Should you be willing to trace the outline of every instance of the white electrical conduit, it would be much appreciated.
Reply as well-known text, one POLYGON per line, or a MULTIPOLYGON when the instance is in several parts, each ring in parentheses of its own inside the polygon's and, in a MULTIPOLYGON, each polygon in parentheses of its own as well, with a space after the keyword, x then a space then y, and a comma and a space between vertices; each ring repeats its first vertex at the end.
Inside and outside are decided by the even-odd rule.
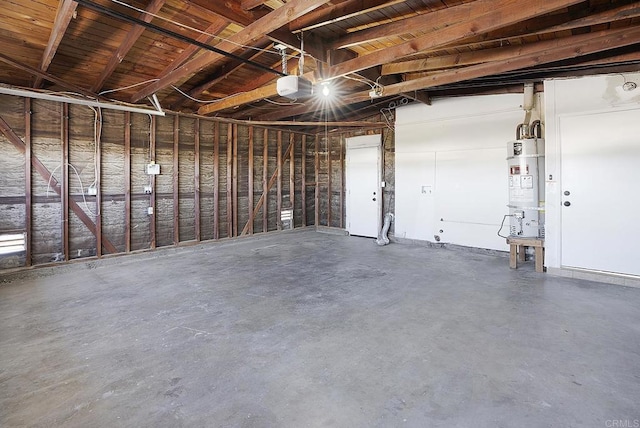
MULTIPOLYGON (((33 98, 72 104, 76 104, 107 109, 126 111, 134 113, 140 113, 161 116, 165 116, 165 112, 160 109, 156 110, 129 106, 115 103, 109 103, 86 99, 68 97, 41 92, 31 91, 23 89, 14 88, 3 85, 0 85, 0 94, 13 95, 29 98, 33 98)), ((155 107, 159 108, 159 104, 155 107)))

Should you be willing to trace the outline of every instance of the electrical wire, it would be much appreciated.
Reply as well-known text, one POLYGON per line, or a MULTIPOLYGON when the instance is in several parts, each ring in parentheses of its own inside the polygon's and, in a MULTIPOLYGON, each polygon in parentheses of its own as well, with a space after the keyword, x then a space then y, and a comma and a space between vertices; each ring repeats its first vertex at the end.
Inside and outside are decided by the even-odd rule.
POLYGON ((285 103, 273 101, 267 98, 264 98, 263 100, 269 103, 280 106, 284 106, 301 105, 306 105, 303 103, 294 101, 289 103, 285 103))
POLYGON ((504 236, 500 234, 500 233, 504 227, 504 223, 507 217, 514 217, 513 215, 507 214, 505 215, 504 215, 502 220, 501 225, 497 232, 497 235, 502 238, 508 238, 508 236, 504 236))
POLYGON ((190 26, 162 16, 128 4, 119 0, 111 0, 112 2, 136 11, 142 14, 148 15, 172 24, 184 29, 190 30, 200 34, 208 36, 221 41, 227 42, 242 48, 253 50, 265 53, 280 55, 280 53, 275 51, 238 43, 231 40, 190 26))
POLYGON ((155 79, 151 79, 124 87, 113 89, 100 92, 98 95, 103 95, 109 93, 115 92, 132 88, 149 83, 155 82, 160 80, 161 79, 153 78, 155 79))

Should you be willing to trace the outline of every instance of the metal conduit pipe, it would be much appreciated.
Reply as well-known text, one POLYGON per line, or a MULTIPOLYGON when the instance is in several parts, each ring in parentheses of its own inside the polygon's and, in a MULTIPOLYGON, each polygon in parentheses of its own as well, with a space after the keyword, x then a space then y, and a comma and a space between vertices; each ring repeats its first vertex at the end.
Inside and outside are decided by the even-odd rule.
POLYGON ((384 223, 382 228, 378 235, 376 241, 377 245, 382 246, 389 244, 389 239, 387 235, 391 224, 394 218, 394 214, 390 213, 387 213, 384 218, 384 223))

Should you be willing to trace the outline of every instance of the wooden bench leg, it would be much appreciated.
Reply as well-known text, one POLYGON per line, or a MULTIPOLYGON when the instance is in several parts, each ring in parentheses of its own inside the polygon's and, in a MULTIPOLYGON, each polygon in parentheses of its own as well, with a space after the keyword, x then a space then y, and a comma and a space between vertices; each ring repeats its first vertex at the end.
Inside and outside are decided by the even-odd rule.
POLYGON ((522 262, 524 262, 526 259, 526 246, 524 245, 520 245, 518 251, 518 260, 522 262))
POLYGON ((515 269, 517 268, 517 245, 511 243, 510 248, 510 268, 515 269))
POLYGON ((544 270, 544 248, 542 247, 535 247, 535 271, 538 272, 543 272, 544 270))

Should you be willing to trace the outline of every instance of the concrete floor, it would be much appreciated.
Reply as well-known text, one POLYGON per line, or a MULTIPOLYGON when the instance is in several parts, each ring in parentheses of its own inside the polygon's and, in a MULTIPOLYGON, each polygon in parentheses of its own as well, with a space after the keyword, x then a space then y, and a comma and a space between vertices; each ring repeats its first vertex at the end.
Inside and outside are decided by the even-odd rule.
POLYGON ((0 398, 0 426, 155 427, 611 427, 615 421, 633 423, 640 420, 640 289, 553 277, 533 272, 532 262, 512 272, 505 257, 451 249, 437 249, 401 244, 378 247, 371 240, 306 230, 81 263, 0 278, 0 398))

